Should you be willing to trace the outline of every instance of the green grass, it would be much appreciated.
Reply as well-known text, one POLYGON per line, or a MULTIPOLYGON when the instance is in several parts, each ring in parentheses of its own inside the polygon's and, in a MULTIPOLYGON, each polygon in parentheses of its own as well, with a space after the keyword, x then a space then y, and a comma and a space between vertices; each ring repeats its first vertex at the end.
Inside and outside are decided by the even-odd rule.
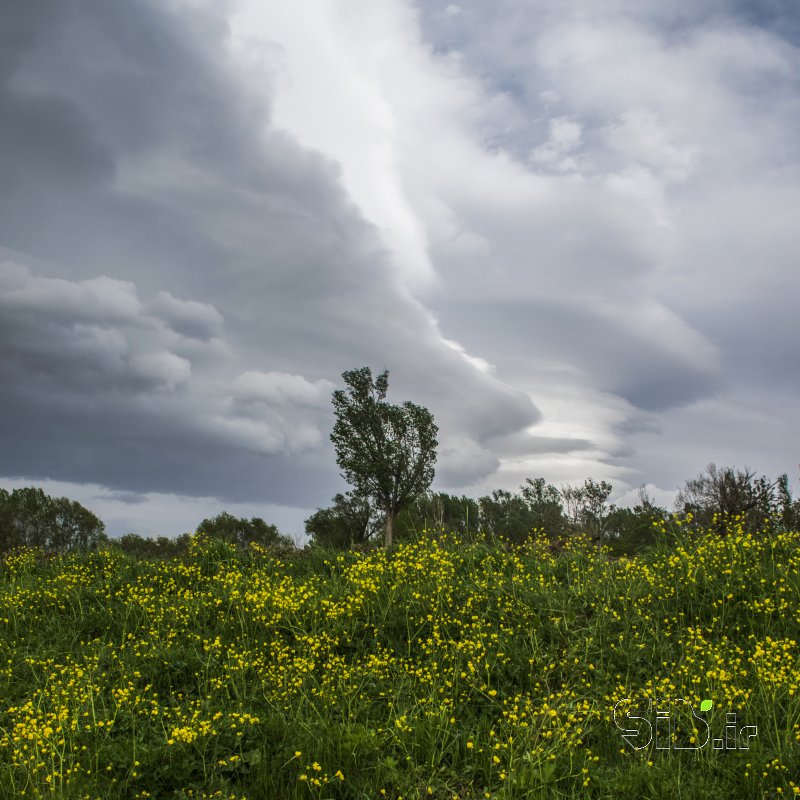
POLYGON ((800 783, 800 533, 750 537, 735 529, 723 538, 664 530, 662 544, 635 559, 617 559, 576 539, 556 558, 541 540, 513 550, 482 540, 427 534, 390 552, 339 553, 316 550, 292 558, 259 550, 238 555, 221 542, 196 537, 186 560, 140 563, 111 550, 44 561, 28 550, 7 556, 0 571, 0 799, 225 798, 614 798, 670 797, 676 800, 790 797, 800 783), (679 702, 674 703, 672 748, 631 747, 614 721, 614 706, 627 698, 677 698, 689 701, 715 737, 723 736, 727 712, 737 713, 737 726, 757 725, 750 749, 673 748, 703 741, 705 727, 679 702))

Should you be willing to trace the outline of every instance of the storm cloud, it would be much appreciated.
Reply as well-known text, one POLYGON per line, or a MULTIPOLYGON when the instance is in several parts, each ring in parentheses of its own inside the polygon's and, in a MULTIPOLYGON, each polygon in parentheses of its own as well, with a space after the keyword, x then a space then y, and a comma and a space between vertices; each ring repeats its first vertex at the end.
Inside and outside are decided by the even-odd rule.
POLYGON ((328 436, 333 423, 330 397, 345 370, 365 365, 390 371, 389 401, 411 400, 429 408, 441 430, 435 488, 478 495, 541 474, 553 483, 610 479, 619 498, 646 480, 666 496, 709 461, 747 463, 769 473, 792 469, 800 432, 793 406, 800 384, 794 304, 798 293, 796 208, 800 207, 800 16, 793 4, 666 3, 590 2, 415 3, 399 0, 363 4, 148 2, 109 4, 96 0, 78 5, 16 4, 4 24, 0 49, 0 470, 8 487, 29 483, 57 487, 101 513, 111 529, 176 534, 223 508, 266 517, 299 536, 303 518, 344 488, 328 436))

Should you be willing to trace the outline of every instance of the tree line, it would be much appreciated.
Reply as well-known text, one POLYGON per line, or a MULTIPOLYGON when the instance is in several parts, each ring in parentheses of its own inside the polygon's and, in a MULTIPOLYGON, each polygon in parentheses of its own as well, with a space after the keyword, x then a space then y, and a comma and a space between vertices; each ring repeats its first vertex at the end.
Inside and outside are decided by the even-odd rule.
MULTIPOLYGON (((528 478, 516 493, 498 489, 480 499, 428 491, 414 499, 397 517, 393 525, 395 542, 407 540, 424 533, 434 535, 439 531, 451 531, 466 535, 482 532, 492 538, 518 545, 537 533, 544 534, 556 549, 574 534, 585 533, 596 543, 607 545, 617 554, 633 554, 655 543, 657 536, 656 523, 673 519, 670 510, 656 505, 643 486, 639 491, 638 503, 632 507, 619 507, 607 501, 613 487, 608 482, 588 479, 582 485, 557 488, 541 478, 528 478)), ((751 471, 710 464, 697 478, 690 480, 678 494, 675 513, 684 524, 696 529, 711 529, 724 536, 730 522, 739 520, 747 532, 800 529, 800 500, 793 500, 785 473, 772 483, 763 477, 756 478, 751 471)), ((378 542, 384 527, 384 515, 366 499, 350 493, 336 495, 333 506, 319 510, 306 521, 306 531, 315 544, 336 548, 344 548, 378 542)))
MULTIPOLYGON (((339 548, 370 545, 382 539, 385 547, 424 533, 431 535, 443 530, 467 535, 480 532, 517 545, 538 532, 547 536, 555 547, 578 532, 619 553, 633 553, 655 542, 656 524, 671 517, 667 509, 658 507, 642 486, 636 506, 628 509, 607 503, 613 487, 608 482, 586 479, 582 485, 556 487, 541 477, 526 479, 516 494, 500 489, 478 499, 432 491, 438 429, 429 410, 407 401, 397 407, 386 402, 388 370, 373 378, 368 367, 342 373, 347 389, 334 391, 332 400, 336 419, 331 435, 342 477, 354 488, 335 496, 331 507, 317 509, 304 523, 311 545, 339 548)), ((80 504, 65 498, 50 498, 41 488, 27 487, 9 492, 0 488, 0 553, 27 545, 51 554, 111 545, 139 558, 173 557, 185 553, 193 536, 149 538, 131 532, 118 539, 108 539, 103 522, 80 504)), ((800 501, 792 498, 786 473, 771 481, 747 468, 719 467, 712 463, 678 492, 675 509, 684 523, 724 534, 733 519, 750 532, 798 529, 800 525, 800 501)), ((294 540, 260 518, 238 518, 225 511, 200 523, 195 531, 244 549, 253 543, 263 547, 294 549, 294 540)))
MULTIPOLYGON (((179 556, 187 552, 193 537, 189 532, 174 538, 164 536, 147 537, 131 532, 117 538, 110 538, 106 533, 104 523, 93 513, 80 504, 65 497, 53 499, 38 487, 24 487, 10 492, 0 488, 0 554, 22 547, 36 548, 44 553, 56 555, 79 550, 94 550, 100 547, 115 547, 137 558, 165 558, 179 556)), ((281 533, 275 525, 269 524, 260 518, 238 518, 224 511, 215 517, 204 519, 197 527, 195 533, 222 540, 243 549, 255 544, 264 547, 294 548, 294 540, 289 536, 281 533)))
MULTIPOLYGON (((347 388, 332 393, 336 422, 331 435, 342 477, 354 487, 345 494, 336 494, 332 507, 320 509, 306 521, 306 530, 314 542, 337 547, 367 543, 376 539, 383 528, 385 548, 391 547, 393 540, 433 528, 469 533, 471 518, 473 530, 520 543, 538 529, 555 542, 580 531, 589 534, 593 540, 624 551, 647 545, 654 537, 654 523, 669 517, 667 510, 656 506, 644 490, 640 490, 639 503, 633 508, 619 508, 607 502, 613 487, 608 482, 587 479, 582 486, 554 487, 543 478, 527 479, 516 494, 499 489, 477 500, 429 491, 434 474, 438 430, 429 411, 408 401, 397 407, 384 401, 388 390, 388 370, 373 378, 368 367, 342 373, 347 388)), ((791 498, 787 474, 771 481, 748 470, 711 464, 697 478, 687 481, 677 498, 677 510, 695 525, 715 528, 721 534, 735 517, 747 530, 796 526, 800 521, 800 504, 791 498)))

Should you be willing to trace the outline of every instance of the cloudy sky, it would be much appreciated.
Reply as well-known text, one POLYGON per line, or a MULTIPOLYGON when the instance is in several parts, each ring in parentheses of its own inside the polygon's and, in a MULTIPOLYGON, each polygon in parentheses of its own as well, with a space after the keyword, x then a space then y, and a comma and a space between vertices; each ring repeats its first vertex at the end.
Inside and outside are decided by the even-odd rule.
POLYGON ((37 485, 90 506, 113 534, 177 535, 222 510, 259 516, 301 539, 304 518, 347 488, 334 461, 331 394, 348 368, 390 369, 389 402, 414 401, 430 409, 440 429, 435 489, 476 497, 541 475, 556 485, 603 478, 614 485, 613 499, 626 504, 643 482, 663 504, 710 460, 797 479, 800 450, 798 315, 800 292, 800 9, 795 0, 499 0, 453 3, 436 0, 153 1, 53 3, 29 0, 4 6, 0 40, 0 487, 37 485))

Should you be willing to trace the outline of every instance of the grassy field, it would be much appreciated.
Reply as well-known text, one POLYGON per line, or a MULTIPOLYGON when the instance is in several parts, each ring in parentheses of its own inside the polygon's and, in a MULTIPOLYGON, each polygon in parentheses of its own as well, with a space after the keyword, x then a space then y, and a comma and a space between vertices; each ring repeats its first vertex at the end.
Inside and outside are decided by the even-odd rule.
POLYGON ((0 571, 0 799, 225 798, 610 798, 731 799, 789 797, 800 794, 800 534, 750 537, 732 528, 726 537, 664 532, 664 544, 636 559, 615 559, 577 539, 556 558, 541 539, 512 550, 480 540, 430 534, 390 552, 315 552, 279 558, 263 550, 239 555, 219 541, 196 537, 186 560, 140 563, 111 550, 44 561, 28 550, 7 556, 0 571), (713 739, 724 737, 728 713, 737 713, 736 727, 756 726, 757 736, 738 736, 750 749, 715 749, 713 739), (645 719, 624 718, 647 698, 673 698, 671 718, 655 720, 656 707, 642 707, 645 719), (640 730, 636 750, 622 728, 640 730))

